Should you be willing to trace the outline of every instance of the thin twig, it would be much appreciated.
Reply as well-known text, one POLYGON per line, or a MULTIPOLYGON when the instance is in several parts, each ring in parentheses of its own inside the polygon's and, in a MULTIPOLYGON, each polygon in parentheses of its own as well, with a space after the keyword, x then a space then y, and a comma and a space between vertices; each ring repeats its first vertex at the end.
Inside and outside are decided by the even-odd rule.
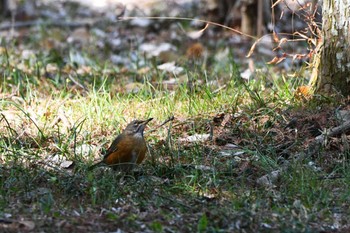
POLYGON ((160 125, 155 128, 148 131, 146 133, 154 132, 155 131, 161 127, 169 122, 174 120, 175 119, 174 116, 169 117, 167 120, 166 120, 160 125))
POLYGON ((89 19, 90 20, 83 20, 78 22, 60 21, 49 21, 45 22, 41 20, 37 20, 21 22, 15 22, 14 24, 10 23, 3 23, 0 27, 0 31, 8 30, 12 28, 23 28, 35 26, 44 26, 63 27, 67 27, 74 28, 86 26, 91 26, 95 24, 96 24, 97 20, 93 20, 89 19))
POLYGON ((182 17, 119 17, 118 19, 122 21, 123 20, 140 19, 140 18, 144 19, 157 20, 178 20, 191 21, 195 21, 205 23, 211 25, 217 26, 232 31, 236 33, 247 37, 253 39, 257 39, 256 37, 240 32, 242 31, 237 30, 225 25, 210 21, 201 19, 197 19, 182 17))

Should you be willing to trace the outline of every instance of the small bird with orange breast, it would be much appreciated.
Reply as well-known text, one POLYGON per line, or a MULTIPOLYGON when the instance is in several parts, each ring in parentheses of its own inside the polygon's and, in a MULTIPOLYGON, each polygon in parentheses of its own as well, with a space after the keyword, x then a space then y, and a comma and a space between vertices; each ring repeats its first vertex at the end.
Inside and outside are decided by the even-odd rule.
POLYGON ((143 133, 146 126, 153 118, 151 118, 143 121, 141 120, 135 120, 129 123, 120 135, 118 135, 106 152, 102 161, 95 164, 90 167, 89 170, 93 169, 100 166, 108 166, 116 170, 129 171, 133 168, 135 164, 140 164, 144 159, 146 154, 147 148, 143 133))

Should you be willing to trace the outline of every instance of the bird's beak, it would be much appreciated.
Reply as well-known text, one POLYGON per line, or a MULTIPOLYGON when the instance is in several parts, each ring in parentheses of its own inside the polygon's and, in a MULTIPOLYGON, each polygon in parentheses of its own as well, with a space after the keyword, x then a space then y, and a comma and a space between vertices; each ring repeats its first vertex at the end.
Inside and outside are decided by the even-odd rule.
POLYGON ((152 120, 154 119, 152 118, 150 118, 142 122, 142 125, 145 125, 152 120))
POLYGON ((142 133, 143 136, 143 132, 148 122, 149 122, 154 118, 150 118, 146 120, 141 122, 140 123, 138 128, 137 131, 142 133))

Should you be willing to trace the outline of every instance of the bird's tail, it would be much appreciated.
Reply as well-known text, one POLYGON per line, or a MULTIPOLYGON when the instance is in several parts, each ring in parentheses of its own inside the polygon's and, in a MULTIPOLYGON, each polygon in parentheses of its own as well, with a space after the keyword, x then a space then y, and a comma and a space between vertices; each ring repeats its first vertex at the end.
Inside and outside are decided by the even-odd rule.
POLYGON ((88 168, 88 171, 90 171, 96 168, 97 167, 103 166, 104 165, 103 161, 101 161, 93 165, 88 168))

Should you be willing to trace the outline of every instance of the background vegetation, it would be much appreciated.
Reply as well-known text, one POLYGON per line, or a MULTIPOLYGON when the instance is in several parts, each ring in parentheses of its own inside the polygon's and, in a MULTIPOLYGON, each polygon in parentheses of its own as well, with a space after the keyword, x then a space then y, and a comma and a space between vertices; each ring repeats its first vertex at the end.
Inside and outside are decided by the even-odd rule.
MULTIPOLYGON (((204 24, 180 20, 155 20, 139 19, 120 21, 110 16, 108 10, 102 13, 72 2, 39 5, 38 11, 47 15, 41 23, 30 21, 30 26, 2 27, 3 33, 10 33, 1 38, 0 155, 0 229, 4 232, 32 231, 37 232, 245 232, 347 232, 349 228, 349 153, 348 136, 344 134, 323 138, 321 147, 316 139, 326 130, 342 124, 348 117, 348 100, 340 97, 310 96, 303 92, 303 85, 308 82, 310 71, 304 63, 290 59, 277 65, 266 65, 274 57, 272 41, 261 43, 251 59, 245 57, 251 44, 242 37, 217 27, 209 27, 203 33, 204 24), (146 133, 149 149, 148 158, 131 174, 123 174, 104 168, 88 171, 89 165, 101 158, 101 153, 130 120, 154 117, 146 133), (157 130, 158 125, 171 116, 176 117, 173 121, 157 130)), ((201 15, 196 5, 173 5, 169 11, 150 11, 171 16, 175 10, 186 16, 201 15)), ((307 42, 286 45, 285 50, 297 53, 308 50, 307 42)), ((113 16, 118 16, 116 10, 121 9, 118 5, 113 11, 113 16)))

